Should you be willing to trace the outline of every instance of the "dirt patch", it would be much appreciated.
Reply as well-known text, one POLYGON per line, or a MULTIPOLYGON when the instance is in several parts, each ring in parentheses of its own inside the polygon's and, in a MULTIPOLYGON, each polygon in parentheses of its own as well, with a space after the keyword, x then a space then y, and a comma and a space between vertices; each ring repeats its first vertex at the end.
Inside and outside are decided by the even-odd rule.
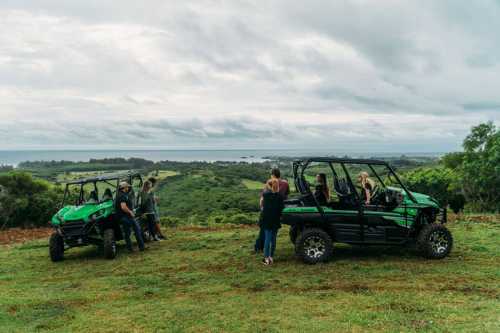
POLYGON ((470 222, 492 224, 496 224, 500 223, 500 215, 498 214, 483 214, 485 215, 477 214, 469 214, 465 215, 461 214, 456 214, 450 213, 448 216, 448 220, 450 223, 461 222, 470 222))
POLYGON ((13 228, 8 229, 0 231, 0 245, 10 244, 17 243, 21 243, 33 240, 49 237, 53 230, 52 228, 33 228, 29 229, 13 228))

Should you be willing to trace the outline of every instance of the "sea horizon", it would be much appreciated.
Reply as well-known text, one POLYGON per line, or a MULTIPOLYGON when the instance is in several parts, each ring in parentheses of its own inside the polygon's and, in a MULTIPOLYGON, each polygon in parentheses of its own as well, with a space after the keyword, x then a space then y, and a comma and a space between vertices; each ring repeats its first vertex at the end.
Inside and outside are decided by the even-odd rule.
POLYGON ((293 157, 316 156, 339 156, 362 157, 366 158, 375 157, 396 157, 404 155, 410 157, 440 157, 445 152, 370 152, 354 151, 350 152, 321 149, 293 149, 289 148, 277 149, 232 149, 208 148, 206 149, 32 149, 0 150, 0 165, 11 165, 15 167, 23 162, 30 161, 59 161, 86 162, 91 159, 116 158, 142 158, 156 162, 166 160, 184 162, 204 161, 209 162, 221 161, 236 162, 263 162, 268 160, 268 157, 293 157))

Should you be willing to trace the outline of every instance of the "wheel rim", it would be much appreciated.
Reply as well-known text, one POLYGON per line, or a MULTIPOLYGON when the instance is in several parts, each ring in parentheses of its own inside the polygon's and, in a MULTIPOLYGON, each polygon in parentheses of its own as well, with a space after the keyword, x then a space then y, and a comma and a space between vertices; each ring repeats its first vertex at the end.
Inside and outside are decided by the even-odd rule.
POLYGON ((304 251, 307 255, 309 257, 317 259, 324 255, 326 251, 326 244, 325 240, 318 236, 309 236, 304 242, 304 251))
POLYGON ((429 242, 434 253, 438 254, 442 254, 446 252, 449 246, 449 241, 447 236, 445 232, 441 230, 437 230, 433 232, 432 232, 429 237, 429 242))

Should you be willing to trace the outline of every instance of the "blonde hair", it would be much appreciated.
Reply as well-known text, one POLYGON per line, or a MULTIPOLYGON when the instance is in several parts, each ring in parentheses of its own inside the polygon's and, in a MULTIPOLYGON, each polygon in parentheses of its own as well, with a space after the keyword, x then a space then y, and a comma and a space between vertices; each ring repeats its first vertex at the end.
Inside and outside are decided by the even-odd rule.
POLYGON ((276 178, 270 178, 266 183, 266 187, 274 193, 280 192, 279 191, 279 180, 276 178))
POLYGON ((368 173, 364 171, 362 172, 360 172, 358 176, 358 180, 359 178, 364 188, 368 182, 373 190, 374 186, 375 188, 375 182, 370 178, 368 173))

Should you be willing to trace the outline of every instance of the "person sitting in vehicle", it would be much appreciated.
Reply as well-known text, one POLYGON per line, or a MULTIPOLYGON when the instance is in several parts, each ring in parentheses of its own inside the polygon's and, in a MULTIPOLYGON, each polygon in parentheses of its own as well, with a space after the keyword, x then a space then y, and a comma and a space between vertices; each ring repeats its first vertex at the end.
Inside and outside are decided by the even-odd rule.
POLYGON ((89 199, 85 202, 88 204, 95 204, 99 202, 97 194, 95 190, 94 190, 90 192, 89 199))
POLYGON ((320 205, 323 206, 327 205, 330 200, 330 198, 329 187, 328 187, 326 174, 322 173, 319 173, 316 177, 317 184, 315 188, 314 196, 320 205))
POLYGON ((366 172, 360 172, 358 176, 358 180, 361 185, 362 188, 361 193, 361 197, 366 205, 370 205, 372 197, 373 191, 375 188, 375 182, 370 178, 368 173, 366 172))
POLYGON ((113 199, 113 197, 112 192, 110 188, 106 188, 104 192, 102 197, 102 201, 108 201, 113 199))

